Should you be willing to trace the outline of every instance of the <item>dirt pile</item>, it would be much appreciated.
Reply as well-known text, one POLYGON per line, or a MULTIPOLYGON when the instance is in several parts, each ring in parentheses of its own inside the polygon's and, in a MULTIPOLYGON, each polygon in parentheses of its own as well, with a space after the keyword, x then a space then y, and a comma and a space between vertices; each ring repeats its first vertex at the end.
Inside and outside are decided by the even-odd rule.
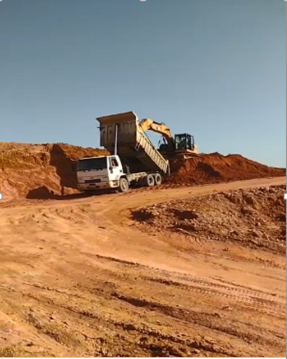
POLYGON ((222 241, 228 243, 232 243, 285 255, 286 245, 286 206, 283 196, 285 190, 285 186, 273 186, 269 187, 263 187, 250 190, 243 190, 220 192, 216 194, 188 200, 172 201, 165 203, 146 207, 134 212, 134 218, 140 222, 142 227, 149 231, 150 230, 173 232, 179 233, 208 241, 222 241))
POLYGON ((240 155, 230 155, 224 156, 218 153, 213 153, 211 154, 203 154, 187 159, 177 159, 171 162, 171 168, 172 174, 167 181, 167 184, 174 185, 187 185, 224 182, 269 177, 285 176, 285 169, 270 167, 248 159, 240 155))
MULTIPOLYGON (((15 143, 0 143, 0 190, 3 194, 5 199, 10 199, 22 197, 33 199, 55 198, 60 195, 77 193, 76 184, 76 171, 75 161, 82 157, 96 156, 101 155, 108 154, 107 151, 64 144, 45 144, 39 145, 15 143)), ((163 187, 167 187, 188 186, 197 184, 214 183, 248 179, 268 177, 285 176, 285 169, 272 168, 247 159, 239 155, 234 155, 224 156, 216 153, 203 155, 185 160, 172 160, 171 165, 172 175, 167 179, 163 187)))
POLYGON ((3 193, 4 199, 8 199, 21 197, 36 198, 47 198, 55 194, 68 194, 76 192, 76 182, 75 161, 83 156, 97 156, 108 152, 91 148, 86 148, 64 144, 47 144, 37 145, 14 143, 0 143, 0 192, 3 193))

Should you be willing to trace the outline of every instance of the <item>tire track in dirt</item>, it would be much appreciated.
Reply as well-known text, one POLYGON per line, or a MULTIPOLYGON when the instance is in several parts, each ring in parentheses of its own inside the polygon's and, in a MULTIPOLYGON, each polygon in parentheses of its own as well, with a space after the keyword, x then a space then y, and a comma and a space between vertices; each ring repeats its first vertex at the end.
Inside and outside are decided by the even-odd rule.
MULTIPOLYGON (((96 328, 104 323, 108 327, 111 325, 116 328, 120 328, 125 332, 131 334, 133 338, 137 337, 136 341, 146 349, 150 350, 153 356, 161 354, 161 350, 167 350, 169 355, 174 356, 186 356, 174 346, 180 344, 185 350, 190 349, 197 349, 206 353, 212 353, 221 356, 235 356, 235 351, 232 346, 226 347, 223 345, 215 345, 214 341, 210 341, 203 338, 199 340, 183 339, 177 336, 170 334, 164 334, 146 325, 144 327, 109 318, 104 317, 100 314, 87 310, 83 310, 71 304, 63 303, 52 303, 52 301, 44 296, 33 295, 27 292, 24 296, 36 301, 40 305, 44 303, 52 308, 52 304, 60 309, 77 316, 79 318, 85 317, 90 322, 90 326, 94 326, 96 328), (151 343, 146 336, 155 340, 155 343, 151 343), (163 343, 157 343, 158 340, 163 340, 163 343)), ((45 324, 36 319, 33 315, 29 314, 29 318, 28 323, 32 325, 34 328, 58 343, 65 345, 60 333, 54 332, 46 328, 45 324)), ((182 320, 181 316, 179 316, 174 312, 175 308, 163 306, 157 303, 153 304, 148 301, 148 305, 142 305, 138 302, 139 306, 152 311, 156 310, 161 314, 176 319, 182 320)), ((203 326, 209 329, 213 329, 208 324, 204 325, 200 319, 200 324, 193 318, 198 317, 202 317, 205 313, 195 313, 192 318, 190 316, 185 317, 185 321, 192 321, 196 324, 203 326)), ((127 297, 121 297, 121 299, 115 293, 113 297, 122 300, 125 298, 129 303, 133 300, 127 300, 127 297)), ((96 338, 90 338, 86 334, 80 333, 86 339, 98 339, 96 338)))
MULTIPOLYGON (((199 311, 194 311, 190 309, 183 308, 166 305, 161 304, 161 303, 144 300, 115 293, 114 296, 119 299, 132 305, 138 308, 143 308, 150 311, 154 311, 155 310, 167 316, 189 323, 193 323, 202 327, 222 332, 229 335, 245 340, 248 338, 249 341, 256 342, 259 344, 264 342, 270 346, 274 346, 274 339, 270 340, 263 336, 265 334, 275 336, 276 332, 259 328, 262 335, 246 332, 248 324, 238 321, 238 323, 245 326, 244 331, 236 327, 234 321, 232 327, 223 324, 227 319, 216 317, 212 314, 199 311)), ((258 332, 259 327, 255 327, 255 332, 258 332)))
MULTIPOLYGON (((259 293, 228 287, 221 286, 214 283, 208 283, 201 280, 196 280, 195 282, 199 286, 193 285, 183 285, 177 282, 175 286, 179 286, 184 289, 191 293, 195 293, 201 297, 214 297, 214 296, 230 301, 240 303, 254 311, 265 314, 269 314, 278 318, 285 318, 285 310, 286 308, 284 303, 276 301, 273 299, 269 299, 269 295, 262 295, 259 293), (260 306, 257 305, 260 303, 260 306)), ((145 277, 147 280, 156 281, 160 283, 166 284, 166 281, 152 279, 145 277)))
MULTIPOLYGON (((284 303, 274 300, 274 297, 265 293, 237 288, 208 282, 202 279, 193 278, 195 279, 188 278, 190 282, 194 283, 194 285, 190 284, 184 284, 179 282, 171 281, 145 276, 140 276, 141 279, 166 285, 171 285, 179 287, 191 293, 196 293, 202 297, 213 297, 215 296, 224 298, 226 300, 236 302, 248 307, 252 310, 262 313, 269 314, 280 318, 284 317, 285 310, 286 308, 284 303)), ((62 290, 36 284, 31 285, 27 283, 26 285, 46 291, 51 291, 67 296, 71 295, 82 299, 82 296, 71 293, 68 293, 62 290)), ((97 288, 93 292, 99 291, 103 293, 102 289, 97 288)), ((111 293, 114 293, 114 288, 111 288, 111 293)))
MULTIPOLYGON (((214 330, 245 341, 251 341, 254 343, 264 343, 269 346, 280 345, 273 340, 264 338, 263 335, 279 337, 279 334, 273 331, 252 326, 253 333, 251 332, 246 333, 246 330, 236 328, 233 323, 232 327, 226 328, 225 318, 217 318, 213 315, 209 313, 196 312, 190 309, 174 307, 156 302, 136 298, 115 292, 111 296, 125 302, 137 308, 142 308, 152 312, 156 311, 161 314, 178 320, 196 324, 201 327, 214 330), (256 331, 261 333, 255 335, 256 331)), ((177 337, 162 335, 148 328, 138 328, 134 325, 109 318, 103 318, 101 314, 78 308, 64 300, 60 303, 47 298, 41 294, 37 295, 29 293, 22 293, 23 295, 38 302, 38 305, 45 303, 53 308, 56 306, 79 316, 79 318, 83 316, 93 321, 96 319, 97 323, 106 322, 115 326, 119 326, 123 329, 128 331, 137 332, 142 335, 146 334, 150 336, 154 335, 156 338, 166 339, 170 342, 186 344, 186 340, 183 341, 177 337)), ((232 356, 236 356, 233 350, 215 346, 211 343, 202 345, 194 342, 187 346, 191 348, 196 348, 210 352, 232 356)), ((52 331, 46 328, 43 324, 36 322, 35 328, 42 331, 46 335, 58 343, 62 343, 61 334, 52 331)), ((75 296, 74 294, 61 291, 56 288, 46 287, 36 285, 35 288, 43 291, 53 291, 64 295, 67 299, 75 296)), ((238 322, 240 324, 246 327, 247 323, 238 322)), ((28 322, 33 325, 34 320, 28 322)), ((76 294, 76 299, 80 296, 76 294)), ((86 300, 90 300, 88 297, 86 300)))
MULTIPOLYGON (((170 280, 166 280, 158 278, 148 277, 144 277, 144 279, 164 284, 169 285, 179 286, 188 290, 190 287, 202 289, 200 288, 203 287, 209 289, 217 289, 227 293, 232 292, 232 293, 243 294, 240 296, 246 297, 250 296, 256 298, 265 300, 273 305, 274 304, 285 308, 285 303, 281 303, 273 300, 275 295, 271 294, 258 290, 248 288, 237 285, 230 282, 226 283, 229 285, 224 285, 211 282, 210 279, 204 280, 197 277, 188 277, 188 278, 178 275, 177 278, 197 284, 202 287, 197 287, 170 280)), ((276 297, 280 298, 284 301, 286 297, 276 295, 276 297)), ((217 281, 222 281, 215 278, 213 279, 217 281)))
MULTIPOLYGON (((178 279, 190 283, 186 284, 172 280, 166 280, 154 277, 154 272, 152 277, 147 276, 143 276, 140 278, 153 282, 157 282, 166 285, 168 284, 178 286, 182 288, 201 295, 202 296, 214 296, 221 297, 227 300, 232 300, 238 302, 243 303, 251 309, 261 313, 268 313, 280 318, 284 315, 286 307, 286 299, 283 295, 272 294, 248 288, 243 288, 240 286, 229 283, 227 285, 216 283, 208 278, 201 278, 180 273, 173 271, 162 270, 151 266, 147 266, 137 263, 116 258, 97 255, 93 255, 98 259, 104 261, 111 261, 121 265, 136 268, 140 270, 151 270, 159 274, 163 277, 166 278, 172 275, 178 279)), ((215 281, 219 281, 216 278, 215 281)))
POLYGON ((280 310, 285 309, 285 297, 267 293, 261 291, 240 286, 232 283, 227 283, 227 285, 212 282, 209 278, 202 278, 182 274, 177 272, 158 269, 151 266, 146 266, 135 262, 122 260, 117 258, 98 255, 90 255, 104 261, 111 261, 125 266, 148 270, 153 270, 165 277, 175 274, 177 279, 189 282, 194 284, 186 284, 172 280, 166 280, 164 279, 146 276, 141 276, 142 279, 167 285, 179 286, 186 289, 208 294, 213 294, 229 298, 239 298, 240 301, 253 304, 255 299, 262 301, 262 304, 266 309, 276 307, 280 310), (281 299, 281 301, 273 299, 275 295, 277 299, 281 299))
MULTIPOLYGON (((83 310, 71 304, 54 302, 42 295, 38 295, 27 293, 22 293, 24 297, 34 300, 40 305, 48 305, 51 309, 57 307, 62 311, 69 313, 79 318, 86 318, 89 322, 91 327, 97 328, 103 324, 111 330, 117 330, 119 328, 130 335, 131 344, 134 342, 151 352, 152 356, 158 355, 162 356, 164 350, 170 356, 186 356, 185 351, 188 350, 198 349, 206 353, 211 353, 228 356, 235 356, 235 351, 229 348, 224 348, 224 346, 215 346, 214 343, 203 339, 195 341, 188 339, 182 339, 177 336, 168 334, 164 334, 146 325, 144 327, 114 319, 104 317, 100 314, 87 310, 83 310), (177 349, 176 345, 181 345, 181 349, 177 349), (152 338, 152 341, 147 339, 147 337, 152 338)), ((53 340, 58 344, 66 345, 65 338, 62 333, 51 330, 47 328, 45 323, 41 322, 33 313, 28 313, 28 318, 27 322, 36 329, 36 331, 41 333, 53 340)), ((98 340, 98 337, 91 337, 82 332, 78 333, 86 340, 98 340)), ((162 314, 166 315, 163 309, 162 314)), ((77 345, 84 344, 79 342, 77 345)))
MULTIPOLYGON (((235 283, 229 281, 221 278, 215 277, 211 278, 219 282, 236 287, 242 288, 248 290, 250 290, 250 287, 249 287, 235 283)), ((265 292, 259 289, 252 289, 258 293, 262 293, 264 295, 271 295, 272 297, 276 296, 277 298, 281 298, 285 303, 286 297, 286 296, 276 294, 268 293, 265 292)))

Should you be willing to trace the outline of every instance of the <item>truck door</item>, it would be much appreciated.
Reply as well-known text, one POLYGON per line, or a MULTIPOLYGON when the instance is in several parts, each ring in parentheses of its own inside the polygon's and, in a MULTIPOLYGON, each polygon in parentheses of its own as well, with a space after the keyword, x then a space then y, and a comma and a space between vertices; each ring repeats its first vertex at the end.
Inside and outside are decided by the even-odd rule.
POLYGON ((121 175, 123 171, 122 172, 122 167, 118 162, 117 158, 113 157, 110 157, 110 159, 109 176, 111 180, 118 180, 121 175))

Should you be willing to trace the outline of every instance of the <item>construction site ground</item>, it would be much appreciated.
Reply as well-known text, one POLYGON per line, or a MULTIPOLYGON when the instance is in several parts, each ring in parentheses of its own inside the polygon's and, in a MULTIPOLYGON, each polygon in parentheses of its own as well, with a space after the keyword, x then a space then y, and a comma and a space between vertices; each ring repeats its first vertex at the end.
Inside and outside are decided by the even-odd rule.
MULTIPOLYGON (((74 196, 43 200, 19 199, 0 203, 0 356, 250 356, 286 356, 285 293, 286 208, 283 199, 286 177, 278 177, 171 189, 165 189, 86 197, 74 196)), ((8 186, 12 197, 11 182, 8 186)))

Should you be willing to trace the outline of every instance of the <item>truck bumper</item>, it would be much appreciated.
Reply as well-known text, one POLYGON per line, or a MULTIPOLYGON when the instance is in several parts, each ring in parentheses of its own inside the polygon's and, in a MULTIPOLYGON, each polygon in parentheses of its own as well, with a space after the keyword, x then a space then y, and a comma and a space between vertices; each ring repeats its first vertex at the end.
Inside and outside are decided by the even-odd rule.
POLYGON ((77 185, 78 190, 83 191, 91 191, 101 189, 118 188, 119 184, 119 181, 110 181, 108 182, 90 183, 81 183, 77 185))

